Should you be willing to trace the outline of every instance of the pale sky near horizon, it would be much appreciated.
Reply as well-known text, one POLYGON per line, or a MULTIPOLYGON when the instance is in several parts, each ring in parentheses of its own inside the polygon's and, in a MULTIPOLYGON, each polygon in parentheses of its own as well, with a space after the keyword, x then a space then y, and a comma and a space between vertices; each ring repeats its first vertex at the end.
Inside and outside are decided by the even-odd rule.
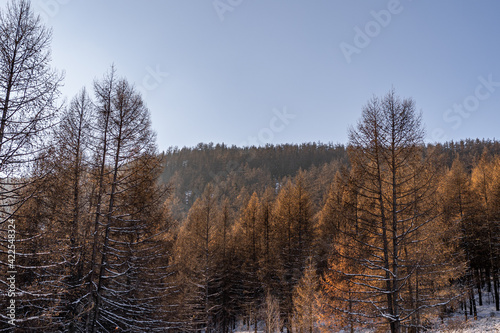
POLYGON ((322 142, 347 143, 347 128, 357 123, 363 106, 373 95, 382 96, 394 87, 400 97, 412 97, 423 114, 428 142, 474 138, 499 138, 500 104, 500 2, 492 0, 478 2, 450 0, 317 1, 293 0, 148 0, 32 0, 33 7, 53 30, 52 54, 54 67, 65 72, 63 94, 70 100, 84 85, 91 91, 93 79, 102 77, 113 62, 120 76, 125 77, 141 91, 151 112, 160 151, 172 146, 193 146, 202 141, 242 146, 284 143, 322 142))

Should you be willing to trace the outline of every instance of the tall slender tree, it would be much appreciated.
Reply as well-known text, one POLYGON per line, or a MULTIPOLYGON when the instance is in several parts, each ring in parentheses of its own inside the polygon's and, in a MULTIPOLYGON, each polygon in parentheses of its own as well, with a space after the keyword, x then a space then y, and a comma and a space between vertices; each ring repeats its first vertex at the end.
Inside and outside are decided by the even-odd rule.
POLYGON ((279 263, 278 270, 280 276, 281 290, 281 308, 284 316, 283 321, 289 331, 293 330, 293 324, 292 320, 293 312, 293 290, 300 279, 306 266, 306 260, 309 255, 313 240, 313 229, 312 216, 309 197, 304 185, 303 176, 299 173, 295 183, 288 181, 277 196, 273 213, 273 230, 275 234, 274 243, 277 258, 279 263))
POLYGON ((185 330, 200 332, 217 332, 217 322, 221 309, 221 273, 217 269, 221 259, 221 237, 223 237, 217 200, 214 186, 209 184, 200 198, 196 200, 189 212, 188 219, 181 229, 176 246, 176 253, 179 283, 183 292, 183 305, 180 316, 185 324, 185 330))
POLYGON ((89 299, 86 305, 86 326, 89 331, 92 326, 91 319, 97 314, 91 312, 94 308, 98 297, 94 282, 97 274, 99 255, 103 251, 100 251, 100 247, 103 242, 103 235, 101 222, 107 184, 105 180, 109 177, 108 158, 108 154, 111 138, 109 131, 111 121, 113 91, 116 83, 114 66, 101 81, 94 81, 94 90, 96 97, 96 117, 97 121, 93 124, 93 156, 94 164, 92 170, 96 196, 93 200, 94 207, 94 219, 91 244, 92 248, 92 252, 88 277, 89 299))
POLYGON ((89 151, 91 118, 93 114, 93 104, 85 89, 82 89, 80 93, 74 97, 66 111, 64 112, 56 135, 57 147, 54 153, 57 157, 56 176, 64 190, 59 189, 61 196, 58 202, 60 206, 58 210, 61 214, 60 229, 65 231, 66 239, 63 243, 67 246, 66 256, 67 274, 66 282, 68 291, 64 301, 67 311, 63 316, 69 319, 66 328, 70 332, 75 332, 81 314, 78 308, 80 298, 84 296, 87 290, 83 290, 87 257, 88 252, 86 241, 90 231, 88 227, 91 220, 90 209, 91 189, 89 185, 89 151))
MULTIPOLYGON (((29 177, 36 172, 40 173, 36 180, 46 176, 51 170, 46 167, 39 167, 45 157, 51 144, 50 131, 53 127, 59 110, 56 104, 62 79, 62 75, 51 68, 50 46, 51 33, 34 13, 28 0, 11 0, 0 11, 0 245, 0 251, 7 254, 7 224, 16 220, 16 214, 28 200, 35 198, 42 186, 39 182, 35 185, 35 178, 29 177)), ((24 238, 19 235, 15 242, 17 258, 31 256, 30 237, 24 238)), ((18 316, 17 323, 22 327, 38 320, 39 311, 32 320, 18 316)), ((1 267, 7 267, 7 256, 0 258, 1 267)), ((34 237, 41 234, 41 231, 32 229, 29 234, 34 237)), ((21 277, 25 273, 20 266, 15 266, 21 277)), ((8 318, 2 313, 0 319, 6 323, 8 318)), ((0 279, 3 284, 7 284, 4 274, 0 279)), ((6 291, 2 290, 0 295, 4 296, 6 291)), ((24 311, 20 303, 19 312, 24 311)), ((16 264, 21 265, 19 259, 16 264)))
POLYGON ((263 300, 264 291, 259 278, 260 264, 260 259, 263 254, 262 242, 263 238, 260 217, 260 201, 258 195, 254 192, 251 197, 246 206, 242 208, 240 219, 236 226, 234 231, 238 253, 242 263, 241 272, 241 283, 243 291, 242 304, 242 308, 246 309, 249 322, 253 322, 254 330, 257 333, 261 303, 263 300))
POLYGON ((318 314, 318 304, 316 295, 318 291, 319 283, 318 279, 312 258, 308 258, 307 263, 307 267, 305 268, 303 276, 297 285, 294 291, 293 302, 294 300, 294 312, 293 316, 295 331, 302 333, 312 333, 317 331, 318 321, 319 321, 318 314))
POLYGON ((1 110, 0 127, 0 180, 3 218, 8 217, 12 206, 16 206, 22 199, 17 196, 15 189, 23 186, 18 182, 22 172, 28 170, 29 166, 34 160, 43 156, 42 152, 47 148, 47 132, 53 125, 58 109, 56 104, 62 79, 62 75, 53 70, 50 66, 51 59, 50 54, 51 31, 44 27, 39 17, 35 16, 28 0, 12 0, 7 4, 7 8, 0 12, 0 106, 1 110))
MULTIPOLYGON (((161 322, 149 317, 155 313, 150 307, 153 303, 146 290, 150 290, 147 282, 137 277, 149 267, 136 264, 151 254, 144 249, 146 239, 150 241, 157 224, 161 222, 161 215, 156 217, 142 214, 152 202, 136 196, 138 189, 147 184, 155 194, 156 178, 150 178, 149 173, 159 176, 156 172, 159 161, 155 162, 156 156, 155 136, 151 129, 149 112, 141 97, 125 79, 113 81, 112 75, 97 88, 104 88, 103 110, 99 110, 104 119, 100 156, 102 161, 98 179, 98 193, 102 200, 97 202, 94 244, 94 249, 98 246, 95 242, 102 238, 99 258, 93 249, 94 268, 90 286, 94 296, 88 322, 88 329, 95 333, 100 327, 105 329, 118 327, 123 330, 139 330, 145 327, 154 327, 161 322), (131 290, 139 286, 143 287, 143 300, 131 290), (108 206, 102 210, 101 206, 104 202, 108 206), (136 198, 131 204, 131 198, 136 198)), ((161 191, 157 196, 150 199, 157 203, 161 202, 161 191)))
POLYGON ((480 237, 475 245, 477 252, 477 268, 486 268, 491 272, 494 288, 494 294, 496 310, 500 312, 499 287, 499 279, 498 274, 499 266, 498 262, 500 257, 498 232, 500 232, 500 210, 498 204, 498 186, 500 183, 495 171, 498 171, 499 167, 495 165, 495 161, 490 159, 486 148, 481 157, 472 170, 471 181, 472 188, 477 197, 480 210, 475 228, 477 233, 480 237))
POLYGON ((459 238, 459 244, 464 254, 464 259, 465 271, 459 282, 465 291, 462 304, 465 309, 464 313, 467 321, 467 300, 469 303, 471 314, 477 313, 476 306, 473 278, 473 267, 476 266, 476 253, 474 243, 476 232, 477 218, 479 210, 471 184, 471 179, 459 157, 457 155, 450 169, 442 179, 441 193, 441 208, 443 212, 443 220, 449 225, 455 225, 457 229, 457 234, 459 238))

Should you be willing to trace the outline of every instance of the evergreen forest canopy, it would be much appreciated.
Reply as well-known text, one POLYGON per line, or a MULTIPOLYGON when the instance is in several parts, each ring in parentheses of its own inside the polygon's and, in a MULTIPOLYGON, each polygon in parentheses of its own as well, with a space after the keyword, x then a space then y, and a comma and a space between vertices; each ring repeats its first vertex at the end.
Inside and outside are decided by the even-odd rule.
POLYGON ((358 124, 350 129, 347 145, 316 143, 243 148, 206 144, 158 153, 148 111, 140 93, 113 68, 63 106, 57 105, 62 76, 50 67, 50 33, 33 13, 28 0, 12 0, 0 12, 0 201, 1 294, 4 306, 0 316, 0 331, 11 331, 14 326, 25 332, 233 332, 239 324, 254 332, 331 332, 363 329, 420 332, 431 327, 436 320, 457 312, 467 320, 477 319, 478 307, 491 300, 499 314, 500 192, 500 141, 470 140, 440 144, 423 144, 424 130, 412 99, 398 97, 394 91, 367 101, 358 124))

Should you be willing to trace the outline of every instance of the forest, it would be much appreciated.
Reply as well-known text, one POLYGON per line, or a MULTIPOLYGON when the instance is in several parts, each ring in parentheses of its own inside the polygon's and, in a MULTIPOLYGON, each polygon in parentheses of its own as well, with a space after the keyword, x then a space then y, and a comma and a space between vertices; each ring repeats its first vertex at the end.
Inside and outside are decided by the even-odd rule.
POLYGON ((478 307, 493 303, 494 316, 500 316, 500 141, 469 139, 458 142, 426 143, 421 112, 417 112, 414 99, 399 97, 394 90, 368 100, 361 111, 358 123, 347 129, 350 138, 346 144, 312 143, 240 147, 209 143, 159 152, 146 102, 137 90, 114 66, 66 103, 59 102, 63 75, 51 67, 50 49, 51 33, 33 12, 28 0, 13 0, 0 11, 0 196, 1 332, 234 332, 241 329, 252 332, 423 332, 457 313, 465 321, 478 320, 478 307))

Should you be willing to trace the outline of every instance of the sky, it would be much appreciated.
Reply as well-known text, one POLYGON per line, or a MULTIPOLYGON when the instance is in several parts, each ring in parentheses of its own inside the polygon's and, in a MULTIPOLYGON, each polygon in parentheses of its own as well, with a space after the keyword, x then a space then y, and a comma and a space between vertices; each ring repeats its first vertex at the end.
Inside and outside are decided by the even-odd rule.
POLYGON ((385 0, 381 1, 293 0, 32 0, 33 8, 53 31, 52 51, 53 67, 66 73, 62 93, 69 101, 83 86, 92 91, 92 82, 102 77, 114 63, 119 76, 127 78, 142 94, 150 110, 159 149, 165 150, 172 146, 191 147, 201 142, 243 146, 288 143, 325 142, 348 143, 348 127, 357 125, 363 106, 374 96, 382 96, 394 88, 398 96, 415 99, 417 110, 422 112, 427 142, 441 142, 469 138, 492 139, 500 137, 500 2, 493 0, 477 1, 385 0))

